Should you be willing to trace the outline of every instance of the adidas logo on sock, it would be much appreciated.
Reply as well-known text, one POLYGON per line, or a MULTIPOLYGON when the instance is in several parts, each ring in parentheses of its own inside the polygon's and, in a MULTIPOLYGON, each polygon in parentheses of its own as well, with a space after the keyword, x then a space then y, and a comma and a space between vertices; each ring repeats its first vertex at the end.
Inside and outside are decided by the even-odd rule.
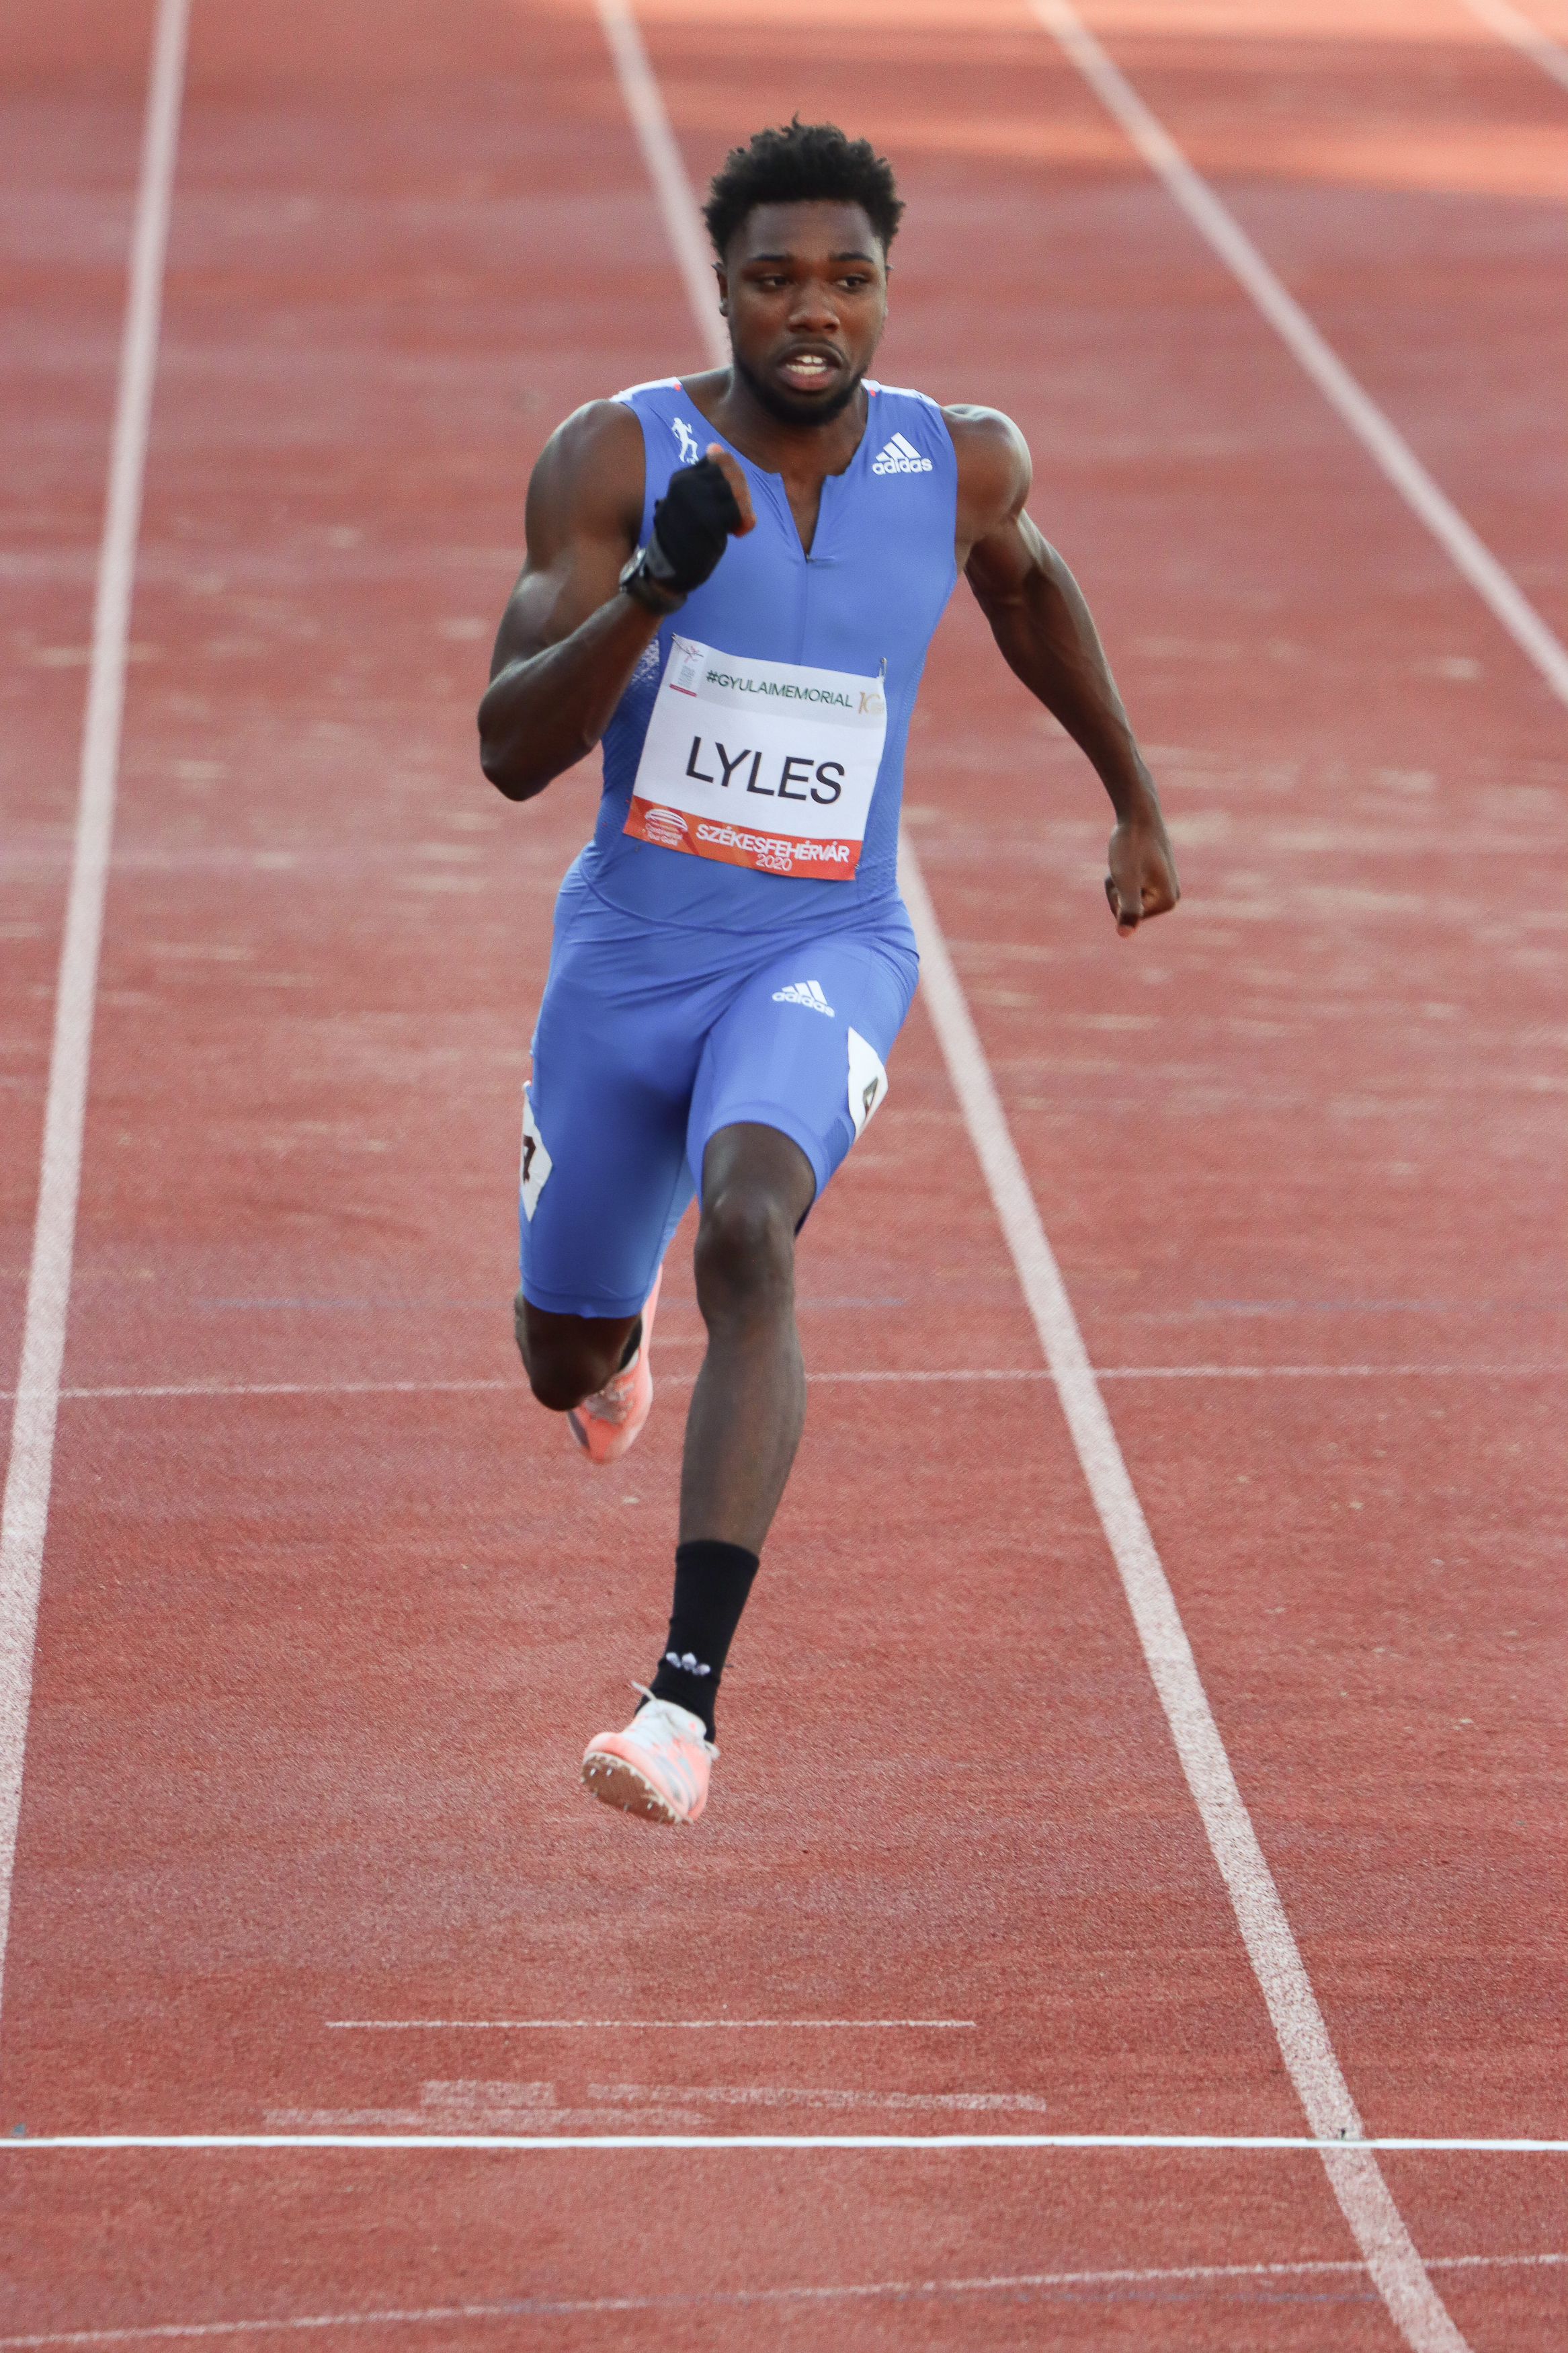
POLYGON ((773 1001, 800 1005, 833 1018, 834 1011, 816 979, 788 986, 773 993, 773 1001))
POLYGON ((687 1672, 699 1676, 707 1676, 712 1672, 709 1664, 699 1662, 693 1653, 678 1654, 672 1649, 664 1653, 664 1661, 687 1672))
POLYGON ((933 471, 932 461, 921 456, 916 448, 900 434, 896 433, 872 462, 871 471, 877 476, 933 471))

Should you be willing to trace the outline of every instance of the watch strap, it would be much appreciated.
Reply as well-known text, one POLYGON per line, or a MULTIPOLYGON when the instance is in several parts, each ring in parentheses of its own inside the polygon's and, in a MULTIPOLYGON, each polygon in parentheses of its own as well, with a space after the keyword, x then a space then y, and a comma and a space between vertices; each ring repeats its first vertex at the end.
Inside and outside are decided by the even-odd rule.
POLYGON ((650 564, 651 547, 637 548, 619 575, 619 588, 646 609, 663 617, 672 614, 685 605, 685 593, 659 578, 650 564))

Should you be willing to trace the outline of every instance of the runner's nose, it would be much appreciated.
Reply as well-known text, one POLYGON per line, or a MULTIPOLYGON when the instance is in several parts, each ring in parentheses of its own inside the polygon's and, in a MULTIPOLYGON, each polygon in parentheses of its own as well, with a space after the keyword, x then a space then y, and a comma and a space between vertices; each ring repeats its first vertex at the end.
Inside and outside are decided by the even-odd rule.
POLYGON ((790 309, 789 326, 795 332, 836 332, 838 326, 837 310, 832 288, 817 282, 808 281, 796 288, 795 300, 790 309))

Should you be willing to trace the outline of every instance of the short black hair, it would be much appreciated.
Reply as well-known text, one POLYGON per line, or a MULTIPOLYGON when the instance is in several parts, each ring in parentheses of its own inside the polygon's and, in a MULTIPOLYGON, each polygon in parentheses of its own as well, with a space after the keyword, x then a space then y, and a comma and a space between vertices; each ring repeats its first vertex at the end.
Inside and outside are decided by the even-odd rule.
POLYGON ((722 261, 731 238, 753 209, 763 205, 826 201, 858 205, 865 211, 885 253, 895 237, 904 206, 898 195, 891 167, 864 138, 852 140, 833 122, 803 124, 796 115, 786 127, 764 129, 753 135, 747 145, 732 149, 711 182, 704 216, 715 251, 722 261))

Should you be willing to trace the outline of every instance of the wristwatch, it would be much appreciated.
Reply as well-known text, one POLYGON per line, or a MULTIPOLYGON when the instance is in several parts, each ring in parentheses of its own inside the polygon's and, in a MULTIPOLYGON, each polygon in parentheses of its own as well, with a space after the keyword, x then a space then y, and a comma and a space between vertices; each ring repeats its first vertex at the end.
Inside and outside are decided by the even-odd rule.
POLYGON ((619 575, 619 588, 647 610, 663 617, 678 611, 686 600, 685 593, 660 577, 657 566, 663 559, 656 541, 636 550, 619 575))

